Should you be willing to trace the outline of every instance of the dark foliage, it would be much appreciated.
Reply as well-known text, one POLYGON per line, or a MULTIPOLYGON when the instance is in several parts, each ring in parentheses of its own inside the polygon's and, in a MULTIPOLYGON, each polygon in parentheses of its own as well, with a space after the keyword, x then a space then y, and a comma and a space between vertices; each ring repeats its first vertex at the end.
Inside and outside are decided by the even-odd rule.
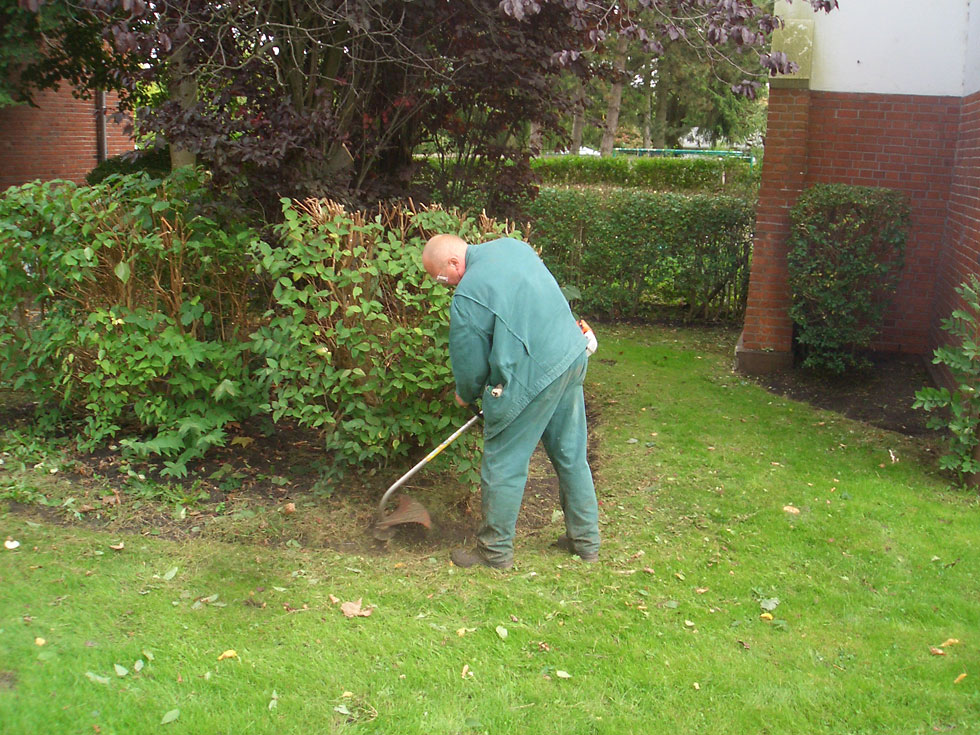
MULTIPOLYGON (((241 184, 274 215, 276 196, 330 195, 362 200, 408 193, 414 167, 412 152, 426 140, 452 152, 461 177, 479 160, 494 173, 482 186, 527 186, 527 151, 515 142, 526 123, 534 122, 544 131, 559 134, 558 118, 568 105, 566 87, 556 82, 565 71, 586 77, 596 72, 588 58, 615 37, 633 38, 654 54, 663 50, 662 39, 682 38, 694 18, 697 31, 709 45, 727 45, 758 54, 762 69, 774 75, 794 69, 785 55, 762 52, 779 20, 747 0, 644 0, 627 4, 573 0, 358 0, 309 3, 298 0, 257 0, 251 3, 212 3, 199 0, 19 0, 23 10, 67 9, 64 34, 48 51, 47 69, 60 76, 95 83, 91 62, 128 94, 123 102, 137 107, 136 93, 152 80, 169 90, 169 100, 137 114, 143 132, 156 133, 178 149, 198 154, 222 186, 241 184), (97 61, 73 56, 69 39, 80 28, 89 40, 101 36, 113 57, 97 61)), ((759 81, 748 79, 734 85, 751 94, 759 81)), ((814 7, 829 10, 837 0, 809 0, 814 7)))

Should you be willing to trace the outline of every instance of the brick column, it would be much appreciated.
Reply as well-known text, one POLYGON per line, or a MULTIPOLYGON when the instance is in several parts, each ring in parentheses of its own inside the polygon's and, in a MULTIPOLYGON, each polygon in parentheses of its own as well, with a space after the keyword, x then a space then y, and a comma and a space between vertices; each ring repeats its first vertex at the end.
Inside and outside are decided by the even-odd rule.
POLYGON ((790 228, 789 213, 803 189, 806 173, 810 90, 796 86, 786 87, 773 83, 770 90, 768 120, 762 176, 759 194, 748 297, 743 331, 736 348, 736 370, 752 374, 765 373, 792 366, 792 322, 789 316, 790 299, 788 285, 786 243, 790 228))

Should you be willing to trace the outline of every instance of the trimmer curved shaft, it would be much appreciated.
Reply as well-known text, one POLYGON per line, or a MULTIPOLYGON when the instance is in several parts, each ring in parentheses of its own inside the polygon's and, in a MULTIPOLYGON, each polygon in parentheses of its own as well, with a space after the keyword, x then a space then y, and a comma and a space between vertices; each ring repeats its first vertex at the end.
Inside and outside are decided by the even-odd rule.
POLYGON ((373 533, 375 539, 387 541, 395 534, 394 526, 409 523, 417 523, 431 529, 431 519, 427 510, 417 501, 406 495, 401 495, 396 509, 390 515, 384 516, 385 508, 391 495, 418 471, 437 456, 463 433, 482 417, 482 411, 478 412, 388 488, 379 501, 373 533))

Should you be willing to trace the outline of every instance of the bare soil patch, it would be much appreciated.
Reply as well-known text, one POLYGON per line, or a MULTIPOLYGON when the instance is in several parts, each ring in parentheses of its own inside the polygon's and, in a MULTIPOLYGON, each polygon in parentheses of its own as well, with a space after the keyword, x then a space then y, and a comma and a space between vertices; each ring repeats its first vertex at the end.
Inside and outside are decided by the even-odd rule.
POLYGON ((915 392, 933 383, 922 356, 887 354, 876 354, 869 356, 873 366, 865 370, 840 376, 832 376, 799 369, 782 371, 757 378, 758 382, 771 391, 884 429, 910 436, 924 435, 932 431, 925 426, 929 415, 924 410, 912 408, 915 392))
MULTIPOLYGON (((403 489, 429 509, 434 523, 432 530, 406 524, 387 545, 371 536, 377 502, 385 491, 410 465, 371 469, 345 480, 326 492, 317 483, 323 455, 315 436, 289 427, 258 421, 235 428, 235 441, 197 465, 191 479, 167 482, 168 497, 145 498, 146 490, 120 470, 124 462, 117 451, 75 455, 61 477, 71 483, 70 493, 77 501, 68 508, 16 502, 7 504, 18 514, 50 521, 179 540, 196 536, 261 545, 335 549, 350 553, 375 554, 400 549, 426 554, 473 542, 481 514, 479 494, 445 471, 421 472, 403 489)), ((871 370, 835 378, 800 370, 780 372, 757 379, 766 389, 909 437, 928 433, 925 412, 911 408, 915 391, 932 383, 921 357, 876 354, 871 370)), ((555 513, 559 507, 557 478, 541 448, 533 457, 517 530, 524 542, 545 545, 553 541, 555 513)), ((26 425, 33 420, 31 406, 10 399, 0 409, 0 426, 26 425)), ((602 420, 590 411, 590 426, 602 420)), ((420 447, 415 462, 429 449, 420 447)), ((140 470, 153 477, 152 467, 140 470)))

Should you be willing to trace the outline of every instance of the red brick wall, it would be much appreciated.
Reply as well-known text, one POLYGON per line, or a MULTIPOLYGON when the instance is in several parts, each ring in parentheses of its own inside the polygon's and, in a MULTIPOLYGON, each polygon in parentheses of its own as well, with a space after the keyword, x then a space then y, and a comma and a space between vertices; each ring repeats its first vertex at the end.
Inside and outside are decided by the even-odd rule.
POLYGON ((961 98, 947 97, 812 92, 811 101, 806 184, 842 182, 856 185, 888 187, 906 192, 911 205, 912 219, 902 278, 884 322, 882 333, 874 347, 880 350, 921 354, 930 351, 929 331, 947 215, 959 127, 961 98))
POLYGON ((907 193, 912 209, 912 225, 906 252, 906 266, 875 349, 924 354, 935 346, 936 307, 966 264, 977 264, 980 225, 977 199, 980 158, 980 95, 969 98, 817 92, 773 87, 770 94, 769 122, 758 209, 752 273, 741 349, 785 354, 791 350, 791 328, 785 266, 786 239, 789 230, 788 211, 803 189, 815 183, 843 183, 894 188, 907 193), (956 241, 961 243, 956 255, 944 255, 944 244, 951 239, 947 226, 947 211, 958 211, 956 241))
POLYGON ((945 235, 946 246, 940 259, 930 326, 930 345, 937 345, 945 341, 945 333, 941 329, 941 319, 948 317, 954 308, 960 306, 955 289, 959 284, 968 280, 969 273, 980 275, 980 91, 963 99, 960 117, 945 235))
POLYGON ((787 353, 791 350, 792 324, 788 314, 790 303, 787 284, 786 241, 789 231, 789 211, 801 192, 805 177, 809 119, 810 95, 808 90, 773 88, 769 91, 768 128, 757 212, 752 266, 742 343, 745 350, 770 350, 787 353))
MULTIPOLYGON (((57 91, 44 91, 35 98, 39 108, 24 105, 0 109, 0 190, 36 179, 46 180, 60 178, 81 182, 97 163, 95 100, 81 100, 74 98, 66 84, 57 91)), ((122 124, 113 123, 111 119, 106 122, 107 138, 107 156, 113 156, 133 148, 132 140, 125 135, 122 124)), ((107 94, 107 106, 110 116, 115 112, 116 98, 107 94)))

